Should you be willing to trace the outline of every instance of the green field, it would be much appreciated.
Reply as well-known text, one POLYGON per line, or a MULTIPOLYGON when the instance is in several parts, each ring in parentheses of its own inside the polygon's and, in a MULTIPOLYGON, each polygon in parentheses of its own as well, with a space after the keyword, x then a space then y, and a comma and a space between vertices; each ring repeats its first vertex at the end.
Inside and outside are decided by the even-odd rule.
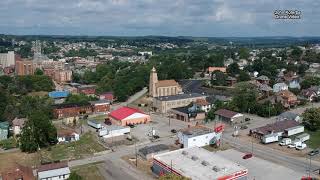
POLYGON ((309 131, 305 130, 307 131, 305 132, 310 134, 310 140, 309 140, 306 142, 308 146, 309 147, 314 149, 316 148, 320 148, 320 130, 313 132, 315 131, 309 131))
POLYGON ((85 133, 85 134, 81 136, 79 141, 63 144, 58 144, 54 146, 44 149, 43 148, 40 152, 41 157, 43 161, 50 161, 65 160, 80 159, 86 157, 95 153, 100 152, 106 150, 103 146, 99 144, 92 133, 85 133))
POLYGON ((100 173, 98 165, 103 165, 103 163, 102 162, 98 162, 96 163, 95 163, 79 166, 72 168, 71 171, 76 173, 82 177, 83 179, 88 180, 103 180, 105 179, 101 173, 100 173))

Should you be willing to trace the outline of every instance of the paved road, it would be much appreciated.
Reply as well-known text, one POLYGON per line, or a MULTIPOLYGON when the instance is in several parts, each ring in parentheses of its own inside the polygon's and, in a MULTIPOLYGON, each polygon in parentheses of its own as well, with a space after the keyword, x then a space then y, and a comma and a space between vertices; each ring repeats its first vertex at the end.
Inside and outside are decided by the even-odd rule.
POLYGON ((118 108, 122 106, 126 106, 131 103, 137 100, 147 93, 148 91, 147 87, 144 87, 142 90, 129 97, 127 101, 126 102, 116 103, 111 106, 111 110, 117 109, 118 108))
MULTIPOLYGON (((263 159, 271 161, 275 163, 280 164, 284 166, 294 170, 302 173, 306 173, 309 168, 309 162, 310 161, 305 158, 295 157, 281 151, 270 148, 269 147, 257 144, 253 144, 253 151, 254 155, 263 159)), ((252 143, 250 142, 244 141, 237 138, 232 137, 230 134, 225 134, 223 138, 223 141, 228 143, 236 149, 242 152, 252 152, 252 143)), ((320 168, 320 163, 316 161, 312 161, 312 171, 314 171, 320 168)))

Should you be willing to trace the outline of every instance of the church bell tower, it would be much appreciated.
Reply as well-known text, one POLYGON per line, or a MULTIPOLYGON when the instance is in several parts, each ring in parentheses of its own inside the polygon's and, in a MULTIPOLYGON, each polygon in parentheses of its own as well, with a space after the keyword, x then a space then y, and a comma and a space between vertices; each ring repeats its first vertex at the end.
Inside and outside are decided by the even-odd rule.
POLYGON ((157 73, 155 67, 153 67, 150 73, 149 86, 149 96, 152 97, 157 97, 156 90, 156 84, 158 81, 157 73))

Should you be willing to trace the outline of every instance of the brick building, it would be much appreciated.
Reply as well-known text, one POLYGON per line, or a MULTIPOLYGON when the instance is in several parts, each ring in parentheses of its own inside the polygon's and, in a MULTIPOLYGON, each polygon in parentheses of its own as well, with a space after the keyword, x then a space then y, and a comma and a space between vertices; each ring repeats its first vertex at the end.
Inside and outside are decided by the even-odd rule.
POLYGON ((105 114, 110 111, 110 101, 106 100, 99 100, 97 101, 90 101, 91 107, 92 107, 92 111, 95 113, 100 113, 105 114))
POLYGON ((96 86, 94 85, 79 85, 81 86, 77 87, 77 92, 82 94, 89 95, 95 95, 96 91, 96 86))
POLYGON ((54 105, 53 112, 55 118, 59 119, 63 118, 72 117, 78 116, 82 114, 88 114, 92 113, 92 108, 90 105, 90 104, 81 105, 77 104, 57 104, 59 105, 54 105))
POLYGON ((32 61, 28 60, 18 60, 17 62, 16 60, 15 70, 17 75, 22 75, 20 76, 29 75, 33 75, 36 69, 36 63, 32 61))

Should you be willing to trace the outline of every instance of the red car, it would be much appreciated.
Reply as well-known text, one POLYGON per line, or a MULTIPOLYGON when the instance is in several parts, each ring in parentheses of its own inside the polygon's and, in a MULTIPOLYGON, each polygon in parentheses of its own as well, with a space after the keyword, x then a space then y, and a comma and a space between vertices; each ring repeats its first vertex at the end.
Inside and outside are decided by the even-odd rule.
POLYGON ((245 159, 248 159, 252 157, 254 155, 252 153, 248 153, 246 154, 241 158, 245 159))

